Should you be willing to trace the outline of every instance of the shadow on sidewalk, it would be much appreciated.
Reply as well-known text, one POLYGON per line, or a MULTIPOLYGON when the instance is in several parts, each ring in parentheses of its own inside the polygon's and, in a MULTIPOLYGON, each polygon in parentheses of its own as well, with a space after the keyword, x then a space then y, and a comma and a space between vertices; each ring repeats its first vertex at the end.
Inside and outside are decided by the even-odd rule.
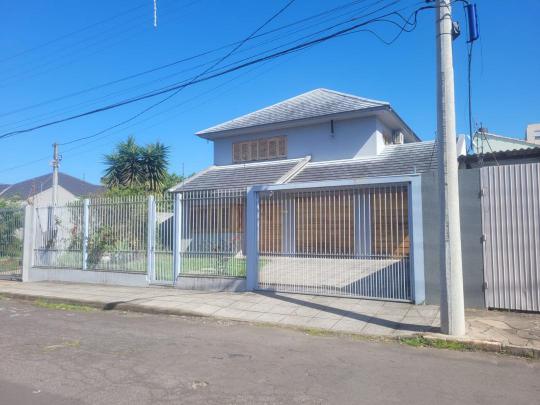
POLYGON ((357 320, 391 329, 396 329, 417 332, 439 332, 439 328, 428 325, 420 325, 388 320, 347 310, 332 307, 287 296, 283 296, 275 293, 267 292, 257 292, 259 294, 271 297, 282 301, 315 309, 352 319, 357 320))

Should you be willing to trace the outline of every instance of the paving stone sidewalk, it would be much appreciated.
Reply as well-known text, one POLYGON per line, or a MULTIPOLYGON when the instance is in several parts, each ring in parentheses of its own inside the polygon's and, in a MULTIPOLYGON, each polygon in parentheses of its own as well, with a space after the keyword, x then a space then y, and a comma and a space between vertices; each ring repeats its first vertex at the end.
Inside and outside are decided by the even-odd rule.
MULTIPOLYGON (((439 307, 431 305, 415 305, 403 303, 295 294, 247 292, 243 293, 186 291, 169 288, 152 287, 144 288, 99 285, 43 282, 35 283, 24 283, 0 280, 0 294, 30 298, 53 299, 91 304, 108 309, 119 309, 172 314, 206 316, 244 321, 268 323, 293 327, 322 329, 338 332, 389 337, 407 336, 420 333, 437 335, 440 326, 439 307)), ((540 314, 527 314, 480 310, 467 310, 468 339, 497 342, 505 346, 510 345, 531 349, 540 350, 540 314)))

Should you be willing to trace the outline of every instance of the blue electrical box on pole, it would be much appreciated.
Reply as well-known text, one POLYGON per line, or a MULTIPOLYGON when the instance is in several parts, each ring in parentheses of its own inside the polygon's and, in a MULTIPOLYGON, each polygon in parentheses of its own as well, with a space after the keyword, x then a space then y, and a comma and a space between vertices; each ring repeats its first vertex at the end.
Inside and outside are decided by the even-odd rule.
POLYGON ((473 42, 479 38, 477 11, 476 4, 466 4, 465 9, 467 15, 468 23, 468 33, 469 37, 468 40, 469 43, 473 42))

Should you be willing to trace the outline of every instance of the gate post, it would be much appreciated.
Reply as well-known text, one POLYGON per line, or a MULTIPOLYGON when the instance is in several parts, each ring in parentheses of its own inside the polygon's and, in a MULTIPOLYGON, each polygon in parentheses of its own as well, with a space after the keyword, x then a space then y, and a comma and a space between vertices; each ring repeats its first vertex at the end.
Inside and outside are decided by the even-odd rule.
POLYGON ((259 196, 257 191, 251 186, 247 191, 247 204, 245 238, 246 238, 246 289, 249 291, 255 290, 258 286, 258 246, 259 212, 259 196))
POLYGON ((155 199, 153 195, 149 195, 147 202, 147 279, 149 282, 155 280, 155 264, 154 255, 156 223, 156 208, 155 199))
POLYGON ((23 248, 22 269, 22 281, 26 282, 30 281, 30 271, 33 263, 34 237, 34 233, 35 229, 34 224, 34 206, 30 205, 26 205, 24 212, 23 248))
POLYGON ((83 258, 82 267, 83 270, 87 270, 88 258, 88 253, 89 231, 89 211, 90 199, 83 199, 83 213, 82 236, 82 254, 83 258))
POLYGON ((409 208, 408 213, 409 219, 411 254, 409 267, 412 265, 411 279, 412 297, 415 304, 423 304, 425 301, 425 286, 423 232, 422 196, 421 176, 411 178, 409 189, 409 200, 408 204, 409 208))
POLYGON ((181 246, 182 238, 182 229, 183 207, 183 193, 175 193, 174 196, 174 202, 173 237, 173 284, 176 284, 178 276, 181 274, 182 268, 181 246))

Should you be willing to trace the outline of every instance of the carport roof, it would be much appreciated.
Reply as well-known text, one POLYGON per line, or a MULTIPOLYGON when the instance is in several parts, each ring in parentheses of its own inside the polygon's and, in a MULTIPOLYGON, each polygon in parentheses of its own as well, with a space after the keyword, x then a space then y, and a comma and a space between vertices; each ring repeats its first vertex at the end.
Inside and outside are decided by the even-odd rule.
POLYGON ((281 179, 285 180, 288 174, 294 171, 297 166, 307 161, 308 157, 304 159, 293 159, 252 163, 217 166, 212 166, 187 179, 186 181, 172 188, 170 191, 175 192, 208 189, 225 189, 242 188, 262 184, 273 184, 278 183, 281 179))
POLYGON ((340 160, 325 162, 313 162, 309 163, 297 174, 288 183, 365 178, 370 177, 378 177, 422 173, 436 167, 435 144, 434 140, 426 142, 418 142, 395 145, 388 145, 381 154, 371 157, 355 159, 340 160))
POLYGON ((310 158, 283 160, 209 167, 169 191, 173 192, 212 189, 221 189, 244 188, 257 185, 261 185, 353 179, 422 173, 437 167, 435 141, 428 141, 394 145, 388 145, 380 155, 371 157, 320 162, 310 162, 310 158))

